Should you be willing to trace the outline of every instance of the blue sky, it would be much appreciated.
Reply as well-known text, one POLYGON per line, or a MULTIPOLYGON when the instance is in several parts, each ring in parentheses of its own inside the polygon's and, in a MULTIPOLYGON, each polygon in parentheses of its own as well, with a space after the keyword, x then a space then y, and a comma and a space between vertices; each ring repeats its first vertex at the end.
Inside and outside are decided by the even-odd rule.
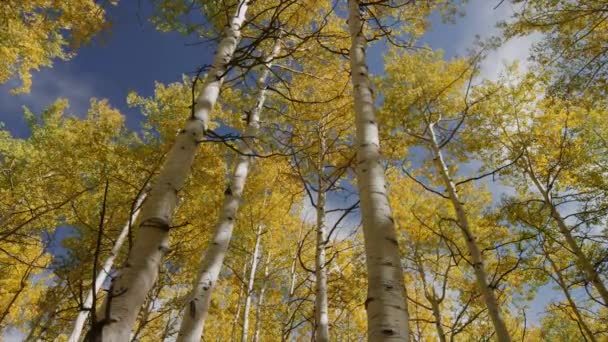
POLYGON ((8 92, 15 84, 14 82, 0 86, 0 119, 12 133, 22 137, 28 133, 21 115, 23 105, 29 106, 36 114, 57 98, 64 97, 70 100, 71 113, 81 115, 85 114, 91 97, 106 98, 126 115, 130 128, 137 128, 142 117, 138 112, 127 107, 125 99, 129 90, 135 90, 144 95, 152 95, 155 81, 167 83, 181 80, 181 74, 193 72, 199 65, 210 62, 214 47, 206 45, 185 46, 195 40, 176 33, 162 33, 155 30, 151 23, 145 20, 151 13, 148 1, 132 1, 124 0, 108 11, 113 25, 111 31, 98 42, 80 49, 75 57, 68 61, 56 61, 53 68, 44 68, 34 74, 32 90, 30 94, 13 96, 8 92), (143 6, 138 8, 138 2, 143 6))
MULTIPOLYGON (((127 107, 125 99, 129 90, 136 90, 143 95, 152 95, 155 81, 167 83, 181 80, 181 74, 193 72, 200 65, 210 63, 215 47, 209 44, 187 46, 196 39, 175 33, 160 33, 145 18, 149 17, 151 9, 147 1, 120 1, 118 6, 111 7, 108 14, 113 24, 111 31, 95 43, 80 49, 75 57, 68 61, 56 61, 53 68, 44 68, 34 74, 32 91, 28 94, 12 95, 8 91, 16 85, 14 81, 0 86, 0 119, 13 134, 22 137, 27 136, 28 131, 21 114, 24 105, 38 113, 60 96, 70 100, 70 112, 77 115, 84 115, 91 97, 106 98, 127 116, 129 126, 136 130, 142 117, 137 111, 127 107)), ((494 10, 497 0, 471 0, 465 7, 466 17, 456 19, 456 24, 443 24, 438 16, 433 17, 431 30, 423 38, 423 43, 444 50, 446 57, 464 54, 473 41, 476 34, 486 37, 497 32, 493 25, 499 20, 506 18, 511 10, 508 3, 494 10)), ((528 43, 524 40, 491 55, 483 68, 484 76, 494 77, 501 66, 501 59, 511 60, 525 57, 528 43)), ((369 50, 370 70, 377 75, 382 73, 382 57, 384 50, 380 45, 369 50)))
MULTIPOLYGON (((194 39, 175 33, 159 33, 146 19, 151 11, 147 1, 137 1, 121 0, 119 5, 110 9, 109 14, 113 24, 110 34, 104 37, 103 44, 97 43, 81 48, 73 59, 66 61, 56 61, 53 68, 44 68, 34 74, 32 91, 28 94, 12 95, 8 91, 15 86, 14 82, 0 86, 0 119, 15 136, 26 137, 29 133, 22 116, 22 106, 27 106, 37 114, 60 96, 70 100, 70 113, 84 115, 91 97, 106 98, 126 115, 129 127, 136 130, 143 117, 138 111, 127 107, 125 98, 128 92, 132 89, 145 96, 152 95, 155 81, 167 83, 181 80, 181 74, 195 71, 198 66, 210 63, 215 46, 209 44, 188 46, 194 39)), ((465 53, 478 35, 485 37, 498 33, 495 23, 508 17, 512 11, 510 4, 505 3, 495 10, 498 0, 470 0, 464 10, 467 16, 456 19, 456 24, 443 24, 438 16, 433 16, 432 28, 423 38, 422 43, 443 50, 448 58, 465 53)), ((482 77, 495 78, 502 68, 503 62, 524 59, 534 38, 526 38, 511 42, 490 55, 482 67, 482 77)), ((382 57, 384 50, 380 45, 369 50, 370 70, 377 75, 382 73, 382 57)), ((544 303, 553 292, 549 291, 532 304, 532 321, 534 322, 544 303)), ((501 191, 497 185, 496 192, 501 191)))

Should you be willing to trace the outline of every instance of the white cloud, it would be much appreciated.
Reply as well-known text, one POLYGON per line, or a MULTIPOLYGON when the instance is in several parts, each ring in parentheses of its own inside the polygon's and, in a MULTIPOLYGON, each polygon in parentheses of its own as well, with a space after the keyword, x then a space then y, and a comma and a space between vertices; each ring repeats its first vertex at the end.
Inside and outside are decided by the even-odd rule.
POLYGON ((495 81, 505 69, 506 66, 516 61, 519 61, 520 71, 525 72, 529 69, 529 63, 527 59, 529 56, 530 50, 533 44, 538 41, 538 36, 525 36, 527 37, 516 38, 508 41, 496 50, 491 52, 483 62, 480 71, 480 78, 487 79, 495 81))
MULTIPOLYGON (((499 22, 507 20, 513 15, 515 9, 511 3, 506 1, 496 8, 500 1, 476 0, 471 0, 464 9, 465 17, 457 19, 456 25, 442 24, 434 29, 435 35, 448 37, 446 38, 436 37, 438 48, 444 48, 455 55, 465 56, 468 50, 474 47, 477 38, 483 41, 493 37, 498 37, 502 34, 497 26, 499 22)), ((520 61, 523 70, 527 70, 528 66, 527 60, 532 45, 539 40, 539 36, 527 36, 510 40, 495 50, 490 52, 481 65, 480 78, 485 79, 496 80, 501 72, 505 70, 505 66, 515 61, 520 61)))
POLYGON ((1 341, 10 342, 15 342, 22 341, 24 340, 26 336, 20 331, 13 327, 9 326, 4 332, 1 337, 2 337, 1 341))
POLYGON ((66 67, 60 67, 51 69, 45 69, 34 74, 33 83, 30 93, 13 95, 9 92, 18 84, 15 80, 0 86, 0 121, 6 122, 8 127, 12 132, 16 132, 22 137, 27 130, 25 124, 22 118, 23 106, 27 106, 35 113, 39 113, 51 104, 58 98, 65 98, 69 100, 70 106, 68 113, 80 116, 85 114, 89 106, 89 100, 96 93, 95 86, 97 82, 85 76, 78 75, 68 71, 66 67))
MULTIPOLYGON (((339 241, 349 237, 358 227, 361 219, 360 216, 359 211, 355 210, 346 216, 340 223, 331 236, 332 240, 337 240, 339 241)), ((344 209, 353 205, 357 198, 357 196, 352 196, 345 200, 343 197, 334 195, 333 193, 329 193, 326 202, 326 211, 334 209, 344 209)), ((303 198, 303 209, 301 215, 302 220, 309 224, 316 224, 316 210, 312 205, 308 197, 303 198)), ((329 232, 340 218, 344 211, 334 211, 326 214, 326 226, 329 232)), ((312 196, 316 199, 316 192, 312 192, 312 196)))

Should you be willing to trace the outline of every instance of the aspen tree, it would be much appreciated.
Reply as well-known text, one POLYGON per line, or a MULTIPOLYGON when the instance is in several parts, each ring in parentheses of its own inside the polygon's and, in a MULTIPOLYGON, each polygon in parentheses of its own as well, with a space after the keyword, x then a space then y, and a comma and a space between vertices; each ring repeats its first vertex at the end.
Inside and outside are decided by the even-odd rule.
POLYGON ((540 182, 530 162, 529 154, 524 153, 527 164, 525 170, 532 180, 542 197, 545 204, 549 209, 550 215, 555 221, 560 232, 566 241, 566 243, 575 257, 580 267, 585 274, 586 278, 595 288, 598 292, 605 306, 608 306, 608 290, 605 285, 600 276, 582 249, 576 241, 569 228, 562 216, 558 211, 553 202, 552 196, 540 182))
POLYGON ((326 244, 327 238, 325 212, 326 208, 326 186, 323 172, 325 148, 325 140, 324 133, 320 131, 319 152, 319 157, 320 161, 318 165, 319 170, 316 209, 316 232, 315 265, 315 284, 316 288, 315 297, 315 341, 324 342, 329 341, 329 325, 328 302, 327 276, 326 265, 326 244))
POLYGON ((586 321, 583 317, 571 293, 568 285, 558 264, 553 258, 548 250, 548 246, 544 245, 548 242, 541 242, 541 247, 548 262, 551 267, 549 275, 554 279, 564 294, 568 303, 576 318, 577 324, 579 324, 581 328, 581 334, 593 342, 597 341, 594 335, 586 321))
POLYGON ((350 65, 353 88, 356 128, 355 148, 357 152, 356 172, 361 204, 361 212, 365 242, 368 277, 368 297, 365 303, 368 315, 368 341, 409 341, 408 314, 403 274, 393 220, 385 188, 384 171, 381 158, 377 122, 374 112, 374 101, 365 58, 366 42, 362 12, 364 8, 358 0, 348 0, 349 10, 348 20, 351 40, 350 55, 350 65))
MULTIPOLYGON (((481 99, 468 99, 474 73, 474 64, 469 64, 462 60, 456 60, 449 63, 439 59, 430 52, 422 52, 396 57, 388 67, 394 74, 386 81, 387 89, 387 111, 399 111, 401 106, 407 112, 402 121, 409 126, 403 127, 403 134, 431 151, 432 165, 439 183, 443 191, 434 193, 450 201, 454 210, 456 226, 461 233, 474 274, 478 290, 481 294, 494 328, 497 340, 502 341, 511 341, 510 333, 504 320, 497 297, 493 290, 497 286, 490 280, 477 233, 480 229, 474 229, 470 213, 465 206, 465 202, 454 180, 454 167, 450 168, 445 160, 444 149, 449 147, 458 158, 465 159, 464 153, 452 144, 456 136, 466 142, 469 137, 466 133, 459 132, 460 128, 469 121, 465 122, 473 105, 477 102, 484 100, 483 96, 479 95, 481 99), (395 79, 405 79, 411 89, 403 95, 393 87, 395 79), (425 74, 429 79, 422 81, 417 74, 425 74), (456 123, 452 128, 446 123, 453 119, 456 123), (437 132, 440 128, 443 133, 440 139, 437 132), (462 86, 466 87, 464 95, 461 90, 462 86)), ((386 113, 392 118, 386 120, 391 122, 395 113, 386 113)), ((475 146, 471 145, 470 151, 475 152, 475 146)))
POLYGON ((488 277, 481 253, 479 247, 476 242, 476 238, 471 229, 468 216, 464 207, 458 195, 458 191, 453 181, 443 157, 434 130, 435 123, 431 123, 428 128, 431 141, 431 147, 433 151, 436 167, 444 183, 457 216, 458 226, 462 232, 471 258, 471 262, 474 270, 478 287, 482 294, 490 316, 493 323, 498 341, 503 342, 511 341, 511 338, 500 312, 500 307, 493 291, 488 281, 488 277))
POLYGON ((251 305, 256 275, 257 267, 259 263, 260 259, 260 254, 262 234, 263 234, 262 226, 260 223, 257 230, 254 247, 251 257, 251 264, 249 274, 249 278, 247 284, 245 295, 245 303, 243 311, 243 317, 241 341, 246 342, 248 341, 249 323, 249 313, 251 305))
POLYGON ((216 226, 212 243, 202 259, 200 272, 197 277, 186 308, 185 308, 177 341, 198 341, 203 331, 205 317, 208 311, 212 291, 218 277, 232 234, 237 212, 249 170, 254 154, 253 147, 254 141, 259 125, 259 119, 266 97, 266 83, 273 60, 278 54, 280 50, 280 40, 277 39, 272 51, 267 57, 261 73, 257 82, 258 92, 257 101, 247 120, 248 124, 238 148, 240 153, 229 184, 226 190, 220 216, 216 226))
POLYGON ((486 114, 487 123, 501 128, 488 136, 498 140, 502 144, 495 149, 488 149, 484 156, 491 163, 495 163, 495 155, 521 153, 520 161, 514 165, 522 174, 504 172, 515 187, 522 191, 522 197, 527 200, 532 199, 540 201, 543 205, 547 217, 552 220, 586 281, 594 287, 603 305, 608 307, 608 290, 601 275, 596 268, 595 262, 586 252, 585 247, 595 242, 578 238, 579 228, 589 220, 587 212, 605 212, 606 208, 602 203, 594 204, 589 198, 601 197, 602 190, 593 184, 586 184, 585 178, 588 173, 598 177, 593 170, 602 157, 593 150, 581 148, 588 137, 577 133, 587 129, 588 125, 593 123, 601 111, 590 110, 584 99, 574 101, 552 93, 548 85, 548 75, 537 75, 533 73, 519 74, 516 65, 510 68, 499 84, 488 84, 487 88, 498 93, 493 102, 489 102, 482 108, 486 114), (566 203, 579 204, 582 208, 577 215, 570 214, 569 217, 576 217, 580 222, 571 225, 566 222, 565 215, 560 212, 560 205, 566 203), (565 188, 573 189, 573 196, 561 190, 565 188), (509 112, 499 112, 504 108, 510 108, 509 112), (587 205, 594 209, 586 209, 587 205))
MULTIPOLYGON (((231 341, 235 341, 236 339, 236 331, 238 324, 240 316, 242 298, 244 293, 244 288, 245 284, 240 284, 239 287, 239 293, 237 299, 237 305, 232 323, 231 341)), ((241 275, 242 273, 243 280, 246 275, 249 262, 247 259, 243 264, 243 269, 241 275)))
POLYGON ((79 311, 75 321, 72 332, 68 338, 68 342, 79 342, 84 325, 89 314, 90 307, 92 309, 93 296, 93 292, 97 293, 99 291, 109 275, 112 269, 114 262, 124 243, 127 239, 127 236, 132 223, 136 222, 138 216, 140 211, 140 207, 145 198, 145 194, 141 194, 137 199, 134 206, 135 209, 132 214, 128 222, 124 225, 111 250, 110 254, 103 263, 102 267, 94 281, 93 287, 88 292, 85 300, 83 304, 83 309, 79 311))
POLYGON ((123 341, 128 338, 135 321, 139 309, 143 303, 146 295, 156 280, 159 266, 164 255, 168 250, 168 241, 171 222, 177 202, 177 193, 182 187, 190 171, 199 143, 202 139, 209 123, 211 111, 217 100, 224 75, 240 39, 240 30, 245 18, 249 0, 241 0, 233 17, 219 45, 211 68, 206 78, 196 102, 192 116, 186 122, 184 129, 180 131, 170 151, 155 183, 151 188, 149 195, 141 210, 141 220, 134 245, 125 264, 118 277, 114 279, 98 320, 91 331, 92 337, 101 338, 105 341, 123 341))
POLYGON ((296 248, 293 252, 293 256, 291 258, 290 270, 288 274, 288 284, 284 317, 285 317, 286 321, 282 321, 281 332, 282 341, 287 341, 289 338, 293 329, 293 321, 291 318, 293 314, 291 310, 292 304, 292 300, 294 296, 296 288, 297 276, 297 270, 296 270, 298 258, 298 252, 301 248, 303 241, 302 241, 304 225, 302 223, 298 231, 298 236, 296 242, 296 248))
POLYGON ((258 294, 256 306, 256 319, 254 333, 253 337, 252 342, 257 342, 260 340, 260 336, 262 325, 262 311, 264 304, 265 294, 268 281, 269 273, 269 267, 271 259, 271 252, 268 250, 266 260, 264 263, 265 264, 261 287, 258 294))
MULTIPOLYGON (((327 202, 327 195, 340 193, 340 182, 346 178, 347 171, 352 162, 352 151, 349 138, 353 126, 352 121, 351 98, 344 96, 350 80, 346 71, 340 68, 340 61, 333 55, 313 46, 314 55, 307 58, 299 57, 301 67, 305 72, 299 73, 295 72, 291 77, 291 81, 284 91, 294 100, 287 99, 285 105, 291 113, 297 113, 297 118, 284 123, 290 133, 283 144, 290 146, 297 146, 293 153, 293 165, 308 197, 308 201, 315 213, 316 221, 315 228, 314 267, 303 267, 315 275, 314 333, 316 341, 328 341, 330 337, 330 314, 328 274, 333 264, 332 252, 335 245, 329 230, 334 234, 338 227, 329 227, 327 221, 327 212, 343 212, 344 217, 356 207, 356 203, 350 208, 330 208, 327 202)), ((298 246, 298 251, 302 252, 302 246, 298 246)))
MULTIPOLYGON (((4 203, 0 204, 7 226, 0 228, 0 234, 8 238, 7 243, 0 243, 0 262, 4 270, 0 278, 0 306, 4 307, 5 292, 13 293, 13 285, 4 281, 4 277, 11 274, 14 267, 5 258, 6 252, 24 261, 30 260, 33 250, 40 248, 44 253, 43 257, 26 262, 33 268, 29 275, 37 277, 26 280, 28 285, 18 294, 27 304, 38 303, 23 311, 24 304, 18 301, 6 307, 11 311, 6 317, 11 320, 11 326, 28 327, 34 330, 32 337, 44 332, 44 339, 54 339, 69 329, 67 324, 73 321, 87 294, 81 286, 90 282, 89 268, 93 242, 92 237, 98 235, 86 222, 92 213, 96 218, 100 192, 96 185, 110 177, 128 183, 140 181, 139 174, 129 172, 136 168, 131 152, 140 146, 137 138, 125 134, 123 116, 116 110, 110 107, 106 100, 93 100, 85 118, 74 117, 63 111, 67 108, 67 100, 58 100, 39 116, 26 110, 25 115, 33 135, 8 153, 4 149, 4 142, 0 143, 3 162, 7 161, 24 169, 20 176, 10 175, 11 186, 2 190, 2 199, 9 199, 12 193, 21 189, 21 176, 26 176, 28 192, 17 204, 30 206, 32 210, 18 214, 22 210, 16 205, 14 213, 5 212, 4 203), (73 232, 62 238, 62 247, 70 257, 55 256, 49 266, 43 265, 50 256, 51 241, 49 237, 60 231, 59 225, 71 227, 72 231, 78 233, 80 240, 74 244, 73 232), (30 162, 13 163, 15 155, 29 150, 28 157, 32 162, 44 157, 47 161, 33 165, 32 174, 28 170, 30 162), (55 293, 66 286, 72 289, 54 298, 52 305, 44 304, 48 293, 55 293), (21 246, 15 251, 13 244, 20 240, 26 243, 27 248, 21 246), (34 325, 39 321, 47 329, 41 330, 34 325), (82 144, 82 139, 87 139, 90 144, 82 144), (45 269, 44 276, 38 273, 45 269), (78 293, 79 286, 84 292, 78 293)), ((133 189, 127 185, 111 196, 113 204, 131 196, 133 189)), ((111 209, 111 216, 122 222, 124 211, 111 209)), ((108 217, 108 227, 119 224, 108 217)))

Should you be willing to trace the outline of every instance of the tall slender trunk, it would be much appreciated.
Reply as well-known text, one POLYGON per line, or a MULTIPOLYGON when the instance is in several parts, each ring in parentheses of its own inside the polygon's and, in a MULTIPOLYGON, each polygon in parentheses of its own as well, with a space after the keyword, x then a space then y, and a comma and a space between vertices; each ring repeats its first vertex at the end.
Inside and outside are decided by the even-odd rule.
POLYGON ((289 289, 285 306, 285 313, 286 321, 282 323, 282 329, 281 333, 283 342, 288 340, 291 333, 292 327, 290 322, 294 321, 290 319, 291 315, 291 304, 294 294, 297 275, 296 271, 296 267, 298 254, 298 250, 300 250, 303 231, 303 224, 299 230, 297 243, 297 247, 294 251, 294 256, 293 254, 290 270, 290 282, 289 289))
POLYGON ((110 252, 110 254, 105 261, 95 280, 93 287, 88 292, 85 300, 74 322, 73 328, 67 342, 78 342, 90 311, 92 307, 93 295, 97 293, 103 285, 107 278, 114 264, 114 262, 127 238, 131 225, 136 222, 140 212, 140 208, 146 196, 143 192, 136 200, 133 211, 129 219, 122 228, 110 252))
POLYGON ((578 266, 583 272, 587 281, 593 285, 599 294, 603 301, 604 306, 608 306, 608 290, 595 269, 592 263, 581 248, 576 241, 564 219, 559 212, 553 202, 552 197, 548 190, 541 184, 533 169, 528 156, 526 153, 526 160, 528 164, 526 171, 541 194, 542 195, 544 204, 549 208, 551 217, 553 218, 557 225, 560 232, 564 238, 570 250, 575 256, 578 266))
POLYGON ((327 274, 325 265, 326 261, 326 241, 327 237, 326 226, 326 215, 325 211, 326 201, 326 187, 324 179, 324 169, 325 139, 322 127, 320 131, 318 173, 318 182, 316 212, 317 221, 316 234, 315 275, 316 279, 315 283, 316 287, 315 300, 315 342, 329 342, 329 337, 328 297, 327 288, 327 274))
POLYGON ((261 316, 262 312, 262 308, 264 304, 264 299, 269 273, 269 266, 271 257, 271 253, 267 251, 267 257, 266 257, 264 273, 261 286, 260 291, 258 295, 256 307, 256 320, 253 339, 252 338, 252 342, 258 342, 260 334, 261 328, 262 317, 261 316))
POLYGON ((574 300, 571 295, 565 280, 563 277, 562 272, 549 255, 549 253, 545 251, 545 256, 549 262, 554 273, 554 276, 552 276, 559 286, 564 294, 570 306, 573 311, 582 330, 581 333, 587 336, 591 342, 596 342, 597 340, 582 316, 574 300))
POLYGON ((189 174, 200 142, 203 138, 208 125, 211 110, 216 102, 225 73, 240 39, 240 31, 248 6, 248 0, 239 0, 236 12, 232 18, 219 45, 211 68, 203 84, 202 90, 196 101, 193 115, 186 121, 185 126, 178 135, 160 171, 158 178, 152 188, 142 208, 142 219, 136 234, 135 241, 124 267, 119 276, 115 278, 96 322, 90 333, 91 339, 112 342, 122 342, 128 340, 139 310, 144 302, 147 294, 155 283, 162 259, 168 250, 170 228, 178 198, 178 193, 184 185, 189 174))
POLYGON ((436 167, 441 177, 448 192, 450 200, 456 212, 458 225, 464 237, 468 251, 470 255, 478 287, 483 297, 496 333, 496 337, 499 342, 510 342, 511 338, 501 314, 499 305, 496 297, 488 281, 487 275, 480 250, 470 226, 467 213, 458 195, 457 190, 445 162, 434 132, 434 124, 429 125, 429 132, 431 139, 431 147, 433 151, 436 167))
POLYGON ((354 105, 356 121, 356 143, 357 159, 356 172, 360 198, 362 222, 364 235, 366 260, 368 275, 368 295, 365 303, 368 320, 368 341, 409 341, 407 298, 394 222, 385 187, 385 179, 380 150, 378 130, 374 107, 374 101, 366 61, 366 38, 363 32, 364 25, 359 0, 349 0, 349 25, 351 38, 350 59, 354 98, 354 105))
POLYGON ((259 119, 266 95, 266 83, 273 60, 279 53, 281 40, 277 39, 272 52, 266 59, 265 68, 261 73, 257 83, 259 92, 256 105, 249 115, 248 120, 248 125, 245 131, 244 136, 239 145, 240 154, 229 185, 225 191, 225 195, 220 214, 214 233, 213 239, 202 260, 200 272, 193 287, 188 303, 184 311, 180 331, 177 338, 177 342, 199 341, 203 331, 205 318, 208 312, 212 291, 216 283, 231 238, 235 220, 251 162, 253 153, 252 147, 259 124, 259 119))
POLYGON ((320 184, 319 190, 317 194, 317 233, 315 266, 316 285, 315 308, 315 342, 329 342, 328 296, 327 289, 327 274, 325 265, 326 261, 326 254, 325 252, 326 242, 325 207, 326 196, 325 189, 320 188, 325 185, 320 184))
POLYGON ((427 297, 431 305, 433 316, 435 320, 435 325, 438 336, 440 342, 446 342, 446 335, 442 324, 442 320, 440 308, 439 304, 440 304, 437 298, 434 288, 432 288, 432 292, 429 297, 427 297))
POLYGON ((258 230, 256 234, 256 239, 252 256, 251 266, 249 276, 247 287, 245 295, 245 303, 243 313, 243 329, 241 339, 242 342, 247 342, 248 338, 249 322, 249 314, 255 281, 256 274, 258 262, 260 258, 260 247, 262 235, 262 226, 258 225, 258 230))
MULTIPOLYGON (((241 304, 243 294, 244 284, 240 284, 239 289, 239 293, 237 302, 237 306, 235 312, 234 319, 233 317, 231 336, 231 341, 235 341, 236 339, 236 330, 240 316, 241 304)), ((249 263, 248 258, 243 264, 243 268, 242 275, 243 279, 246 275, 247 271, 247 267, 249 263)))
POLYGON ((417 270, 421 278, 423 286, 424 295, 427 300, 431 305, 432 314, 435 320, 435 325, 439 341, 442 342, 446 342, 446 337, 444 329, 443 330, 442 319, 440 309, 440 299, 438 299, 435 289, 435 284, 430 284, 431 291, 428 290, 429 286, 426 280, 426 274, 422 260, 418 255, 417 252, 414 252, 415 261, 417 270))
POLYGON ((40 339, 37 338, 41 335, 38 331, 38 327, 40 327, 43 320, 43 315, 45 314, 39 314, 34 320, 30 322, 30 331, 27 336, 23 339, 23 342, 30 342, 35 341, 40 339))
POLYGON ((172 327, 174 322, 172 319, 173 314, 173 310, 171 310, 168 314, 168 316, 167 321, 163 330, 163 332, 160 337, 160 341, 164 341, 168 338, 171 333, 172 327))

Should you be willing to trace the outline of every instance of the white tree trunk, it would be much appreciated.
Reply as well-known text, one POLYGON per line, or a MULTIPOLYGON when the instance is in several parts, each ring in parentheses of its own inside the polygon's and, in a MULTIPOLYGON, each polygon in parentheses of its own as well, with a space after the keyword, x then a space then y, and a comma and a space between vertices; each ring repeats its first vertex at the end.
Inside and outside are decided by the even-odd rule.
POLYGON ((224 75, 240 39, 240 31, 248 6, 248 0, 240 0, 237 6, 237 10, 225 31, 225 35, 220 42, 211 68, 203 84, 201 92, 197 98, 193 117, 189 118, 177 137, 163 165, 159 175, 142 209, 142 220, 136 234, 134 245, 120 274, 113 282, 105 301, 95 328, 91 332, 92 338, 110 342, 123 342, 128 340, 139 310, 144 302, 146 297, 156 280, 160 264, 169 247, 169 232, 174 211, 177 204, 178 195, 188 176, 200 142, 203 138, 208 125, 210 113, 217 100, 224 75))
POLYGON ((526 154, 526 159, 528 163, 528 167, 526 171, 543 197, 543 200, 550 210, 550 214, 556 223, 560 232, 564 238, 570 250, 575 256, 578 266, 583 272, 587 281, 593 285, 598 292, 605 306, 608 306, 608 290, 599 275, 586 255, 573 236, 570 229, 554 204, 551 195, 540 182, 533 169, 526 154))
MULTIPOLYGON (((440 307, 440 301, 437 296, 434 283, 428 284, 426 279, 427 278, 422 258, 421 259, 415 250, 414 255, 414 262, 417 270, 421 279, 423 286, 424 295, 427 300, 431 305, 432 314, 435 320, 435 325, 439 341, 442 342, 446 342, 446 337, 445 332, 443 328, 440 307)), ((447 272, 446 275, 447 278, 447 272)))
POLYGON ((326 204, 326 193, 323 170, 325 147, 325 140, 323 132, 321 131, 319 145, 319 163, 317 199, 316 208, 317 224, 315 264, 316 287, 315 300, 315 342, 329 342, 329 328, 328 305, 327 280, 327 274, 325 265, 326 261, 326 220, 325 208, 326 204))
POLYGON ((385 187, 384 170, 380 153, 378 129, 374 109, 374 101, 365 58, 366 53, 366 39, 363 33, 363 21, 358 0, 349 0, 349 16, 348 20, 351 38, 350 59, 355 106, 357 163, 356 172, 360 198, 362 220, 365 243, 365 250, 368 275, 368 295, 365 303, 368 320, 368 341, 409 341, 407 298, 394 222, 385 187))
POLYGON ((294 296, 295 288, 297 277, 296 266, 298 254, 298 250, 300 250, 303 231, 303 224, 299 230, 297 243, 297 247, 294 251, 290 268, 290 276, 289 289, 285 305, 285 316, 286 320, 282 324, 282 340, 283 342, 288 340, 291 333, 292 324, 290 319, 291 313, 291 308, 292 300, 294 296))
POLYGON ((258 225, 258 230, 256 234, 256 238, 253 252, 252 257, 251 265, 247 287, 245 295, 245 303, 243 313, 243 327, 241 339, 242 342, 247 342, 248 338, 249 322, 249 314, 255 281, 256 272, 258 263, 260 256, 260 246, 262 235, 262 226, 258 225))
POLYGON ((258 295, 256 307, 256 320, 254 334, 252 342, 258 342, 260 334, 262 317, 261 317, 264 300, 265 293, 268 280, 269 272, 269 266, 271 257, 271 253, 267 251, 267 257, 266 257, 264 274, 259 294, 258 295))
MULTIPOLYGON (((244 290, 244 284, 239 285, 239 293, 237 303, 237 307, 235 311, 235 316, 234 316, 232 324, 231 341, 235 341, 236 339, 236 330, 240 316, 241 302, 244 290)), ((248 259, 243 263, 243 268, 242 275, 243 279, 246 275, 247 271, 248 259)))
POLYGON ((257 83, 259 90, 257 102, 248 119, 248 125, 239 146, 240 153, 229 185, 225 192, 225 196, 218 221, 216 225, 212 242, 205 253, 201 263, 201 269, 190 295, 190 299, 183 313, 181 326, 177 338, 177 342, 199 342, 203 331, 205 318, 208 312, 212 291, 216 283, 231 239, 237 212, 252 159, 254 138, 257 132, 259 124, 259 117, 266 97, 266 80, 272 65, 271 61, 278 55, 280 48, 280 42, 277 38, 272 54, 267 59, 263 70, 257 83))
POLYGON ((438 336, 439 342, 446 342, 446 335, 443 327, 441 313, 439 303, 437 299, 436 294, 434 288, 432 288, 432 294, 427 298, 431 304, 432 312, 435 319, 435 325, 438 336))
POLYGON ((457 194, 457 190, 445 162, 434 132, 434 124, 429 125, 429 132, 432 142, 431 147, 433 151, 437 170, 442 178, 452 204, 456 213, 458 225, 463 235, 472 263, 478 287, 483 297, 496 333, 496 337, 499 342, 510 342, 511 338, 500 312, 500 307, 493 290, 490 286, 480 250, 475 237, 471 229, 465 209, 457 194))
POLYGON ((92 305, 94 292, 96 294, 103 285, 107 278, 113 266, 114 262, 120 251, 128 235, 130 226, 135 223, 140 212, 140 208, 146 196, 143 192, 137 199, 133 211, 129 220, 123 227, 112 248, 108 257, 105 261, 95 280, 93 287, 89 291, 83 304, 82 305, 83 309, 79 311, 73 326, 72 332, 68 338, 68 342, 78 342, 81 335, 92 305))

